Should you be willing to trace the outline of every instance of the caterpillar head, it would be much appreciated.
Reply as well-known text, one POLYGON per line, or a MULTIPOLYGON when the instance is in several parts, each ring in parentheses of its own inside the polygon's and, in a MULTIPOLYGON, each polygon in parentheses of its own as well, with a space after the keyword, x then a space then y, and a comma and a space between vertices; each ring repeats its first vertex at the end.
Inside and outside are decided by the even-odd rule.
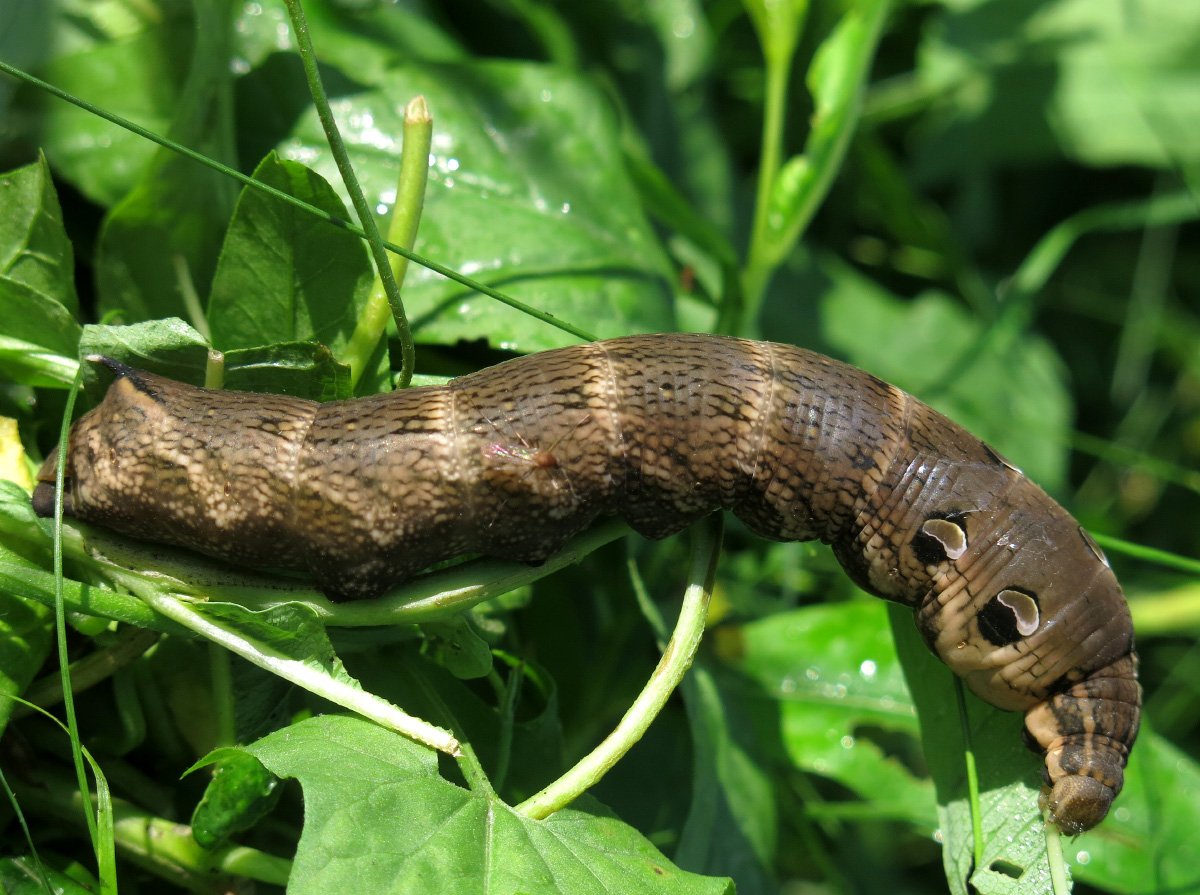
POLYGON ((1130 615, 1124 595, 1103 553, 1077 522, 1033 483, 1009 467, 997 473, 1002 479, 976 493, 994 494, 1003 499, 946 507, 927 515, 917 527, 908 549, 924 563, 930 586, 917 611, 918 626, 932 649, 977 695, 999 708, 1025 711, 1027 741, 1045 755, 1043 804, 1051 822, 1072 835, 1099 824, 1122 787, 1124 766, 1138 729, 1141 697, 1130 615))

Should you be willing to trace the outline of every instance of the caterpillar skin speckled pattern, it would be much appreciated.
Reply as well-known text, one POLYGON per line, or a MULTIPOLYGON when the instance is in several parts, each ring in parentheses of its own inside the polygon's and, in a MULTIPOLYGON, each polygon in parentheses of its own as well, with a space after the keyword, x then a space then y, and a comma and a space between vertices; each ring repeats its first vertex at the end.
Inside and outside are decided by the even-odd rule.
MULTIPOLYGON (((64 512, 139 538, 180 545, 244 565, 306 569, 334 599, 371 598, 434 562, 466 552, 530 561, 544 560, 598 516, 617 514, 645 536, 661 539, 720 507, 730 510, 766 539, 827 541, 853 580, 876 595, 911 606, 928 646, 983 699, 1005 710, 1025 711, 1028 737, 1045 756, 1046 806, 1051 821, 1070 834, 1099 824, 1122 785, 1124 765, 1138 729, 1141 697, 1130 615, 1121 590, 1100 550, 1070 515, 986 444, 904 392, 860 370, 796 347, 707 336, 672 334, 615 339, 522 357, 439 386, 324 404, 286 397, 204 390, 107 362, 117 375, 103 402, 74 425, 70 439, 64 512)), ((54 459, 43 465, 33 504, 45 516, 53 507, 54 459)))

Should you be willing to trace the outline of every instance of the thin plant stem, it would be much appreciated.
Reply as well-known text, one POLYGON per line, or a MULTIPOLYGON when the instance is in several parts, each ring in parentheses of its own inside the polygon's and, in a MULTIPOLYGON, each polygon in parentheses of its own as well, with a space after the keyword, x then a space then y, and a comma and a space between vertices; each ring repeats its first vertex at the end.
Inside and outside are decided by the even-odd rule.
POLYGON ((968 799, 973 837, 973 866, 977 868, 983 866, 984 844, 981 817, 980 795, 977 768, 970 728, 968 712, 963 685, 960 679, 955 676, 954 685, 959 717, 962 725, 963 751, 968 789, 968 799))
MULTIPOLYGON (((57 653, 67 727, 72 748, 72 758, 80 793, 90 793, 80 747, 81 743, 70 681, 70 670, 66 638, 65 583, 63 568, 63 500, 70 429, 76 401, 82 382, 82 369, 79 369, 68 395, 60 429, 56 470, 53 524, 53 549, 54 603, 57 653)), ((84 809, 89 835, 98 860, 101 850, 94 807, 89 798, 85 798, 84 809)))
POLYGON ((415 354, 412 337, 396 278, 393 273, 376 221, 359 183, 335 120, 322 83, 313 46, 301 0, 285 0, 312 99, 332 154, 365 235, 397 329, 401 350, 401 368, 398 379, 405 384, 411 379, 415 363, 415 354))
POLYGON ((210 349, 207 353, 205 371, 205 388, 212 389, 223 389, 225 368, 225 358, 224 353, 215 349, 210 349))
POLYGON ((1148 547, 1111 536, 1093 532, 1092 537, 1103 549, 1155 564, 1195 574, 1200 574, 1200 559, 1191 558, 1160 549, 1148 547))
POLYGON ((1053 895, 1070 895, 1071 887, 1062 850, 1061 833, 1051 825, 1046 826, 1046 845, 1047 857, 1050 871, 1053 895))
POLYGON ((766 92, 761 142, 762 150, 756 190, 754 219, 746 267, 744 272, 742 290, 746 307, 757 307, 775 263, 769 258, 771 198, 782 161, 784 127, 786 122, 787 96, 793 53, 766 53, 766 92))
POLYGON ((542 819, 565 807, 598 782, 642 737, 690 668, 703 633, 720 550, 722 519, 717 513, 708 522, 695 527, 690 568, 683 603, 675 629, 651 678, 610 735, 590 753, 563 775, 517 807, 516 811, 534 819, 542 819))
MULTIPOLYGON (((103 119, 240 182, 245 186, 258 190, 365 240, 366 234, 362 227, 340 218, 178 143, 111 112, 79 98, 20 69, 0 61, 0 72, 25 82, 103 119)), ((424 256, 389 241, 383 241, 384 248, 463 286, 491 298, 525 314, 586 341, 595 341, 597 337, 586 330, 569 323, 424 256)))
MULTIPOLYGON (((424 97, 418 96, 406 105, 403 126, 403 141, 395 202, 389 223, 388 240, 409 249, 413 248, 421 219, 428 177, 429 159, 432 142, 432 121, 424 97)), ((385 333, 390 306, 383 280, 378 278, 346 347, 345 356, 351 368, 352 387, 358 383, 376 346, 385 333)), ((403 285, 409 261, 404 255, 390 256, 392 274, 398 287, 403 285)), ((402 369, 397 388, 407 387, 412 375, 405 378, 402 369)))
MULTIPOLYGON (((84 657, 71 664, 69 671, 72 692, 77 695, 111 677, 115 672, 137 660, 160 639, 161 634, 156 631, 130 626, 119 632, 115 642, 84 657)), ((49 675, 32 683, 25 692, 25 699, 33 705, 45 708, 61 701, 63 696, 61 675, 49 675)), ((31 710, 19 704, 13 711, 14 717, 21 717, 31 710)))
POLYGON ((451 733, 405 713, 396 706, 347 682, 339 680, 307 663, 284 655, 264 644, 253 641, 200 615, 183 601, 129 575, 125 584, 157 611, 207 640, 220 645, 265 670, 430 748, 457 758, 461 753, 460 744, 451 733))

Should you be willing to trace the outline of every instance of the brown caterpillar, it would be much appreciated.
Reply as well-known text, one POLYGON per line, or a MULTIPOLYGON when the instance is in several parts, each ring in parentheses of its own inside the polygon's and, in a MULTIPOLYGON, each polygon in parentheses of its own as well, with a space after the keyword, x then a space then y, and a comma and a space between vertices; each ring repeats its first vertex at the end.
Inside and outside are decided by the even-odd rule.
MULTIPOLYGON (((648 538, 668 536, 718 508, 730 509, 764 538, 828 542, 853 580, 880 597, 908 604, 929 647, 981 697, 1002 709, 1025 711, 1030 744, 1044 753, 1050 819, 1071 834, 1099 824, 1123 784, 1123 770, 1138 729, 1141 697, 1130 615, 1119 585, 1099 549, 1070 515, 986 444, 909 395, 865 372, 796 347, 697 335, 658 335, 616 339, 524 357, 436 386, 322 405, 288 397, 204 390, 107 362, 117 375, 103 402, 71 430, 64 511, 136 537, 177 544, 244 565, 305 569, 336 599, 371 598, 433 562, 465 552, 540 562, 600 515, 618 514, 648 538)), ((53 510, 54 459, 43 465, 33 505, 44 516, 53 510)))

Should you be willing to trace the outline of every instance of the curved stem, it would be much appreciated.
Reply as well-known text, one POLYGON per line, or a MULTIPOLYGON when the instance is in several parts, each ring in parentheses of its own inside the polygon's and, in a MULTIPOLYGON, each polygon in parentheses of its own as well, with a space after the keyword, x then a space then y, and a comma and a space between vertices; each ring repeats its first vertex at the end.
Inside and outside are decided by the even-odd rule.
POLYGON ((654 672, 642 691, 610 735, 590 753, 563 775, 517 807, 517 811, 533 819, 543 819, 568 805, 601 779, 642 737, 691 666, 703 632, 719 554, 722 520, 719 514, 695 529, 688 585, 675 629, 654 672))
POLYGON ((206 639, 222 646, 261 668, 428 747, 455 757, 460 755, 460 744, 451 733, 405 713, 396 706, 345 681, 337 679, 305 662, 291 658, 263 643, 251 640, 196 613, 183 601, 131 577, 126 584, 155 610, 206 639))

